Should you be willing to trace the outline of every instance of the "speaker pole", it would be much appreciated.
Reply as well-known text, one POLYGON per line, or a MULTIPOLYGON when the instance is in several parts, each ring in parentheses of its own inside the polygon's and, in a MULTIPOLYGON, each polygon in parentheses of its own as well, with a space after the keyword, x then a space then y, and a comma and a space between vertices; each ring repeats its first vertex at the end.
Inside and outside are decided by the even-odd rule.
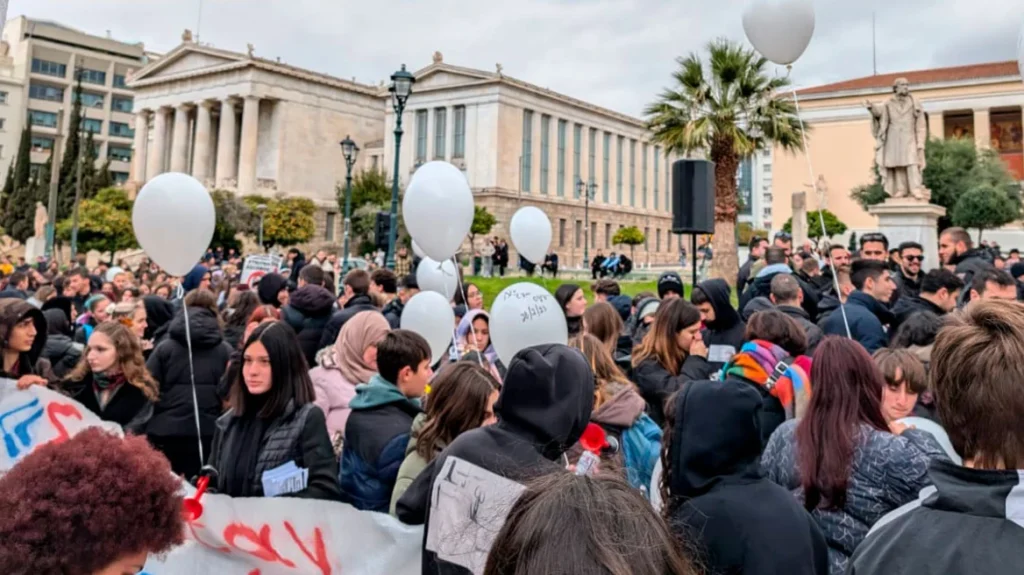
POLYGON ((692 288, 696 287, 697 283, 697 237, 696 233, 691 234, 691 243, 692 247, 691 251, 692 271, 692 279, 691 294, 692 292, 692 288))

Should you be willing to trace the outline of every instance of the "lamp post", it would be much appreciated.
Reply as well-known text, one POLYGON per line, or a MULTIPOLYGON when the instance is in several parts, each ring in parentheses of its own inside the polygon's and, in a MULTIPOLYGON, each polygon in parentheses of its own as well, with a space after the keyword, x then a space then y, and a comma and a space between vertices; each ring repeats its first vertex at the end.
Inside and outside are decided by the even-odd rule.
POLYGON ((402 126, 402 115, 408 98, 412 92, 412 86, 416 81, 414 76, 406 70, 404 63, 399 70, 391 76, 391 85, 389 89, 392 96, 392 101, 395 114, 396 127, 394 131, 395 139, 395 152, 390 218, 389 238, 386 265, 388 269, 395 270, 395 248, 397 233, 397 217, 400 174, 400 146, 403 133, 402 126))
POLYGON ((346 175, 345 203, 344 224, 344 252, 343 269, 342 278, 349 270, 349 249, 350 233, 351 199, 352 171, 360 148, 347 135, 346 138, 340 142, 347 170, 346 175))
POLYGON ((265 251, 264 242, 264 219, 267 208, 267 204, 260 204, 255 207, 259 215, 259 229, 258 238, 260 249, 265 251))
POLYGON ((590 229, 589 222, 589 203, 595 196, 597 187, 596 183, 585 184, 581 178, 577 178, 576 187, 576 196, 578 200, 582 196, 585 202, 584 243, 584 262, 583 267, 586 268, 589 264, 589 233, 590 229))
POLYGON ((48 220, 45 229, 45 242, 44 255, 48 260, 52 260, 54 256, 55 231, 60 173, 62 140, 61 135, 64 116, 64 109, 60 108, 57 114, 56 135, 51 153, 51 166, 48 201, 48 220))

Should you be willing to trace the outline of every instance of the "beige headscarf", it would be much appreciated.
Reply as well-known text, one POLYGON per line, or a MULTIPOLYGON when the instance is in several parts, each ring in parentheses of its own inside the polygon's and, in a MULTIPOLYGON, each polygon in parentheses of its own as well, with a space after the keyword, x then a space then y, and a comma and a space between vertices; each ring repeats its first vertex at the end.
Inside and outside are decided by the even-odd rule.
POLYGON ((339 370, 348 382, 355 384, 367 383, 377 371, 375 367, 367 365, 364 361, 363 356, 366 349, 380 342, 391 329, 385 317, 378 311, 363 311, 350 318, 344 325, 333 347, 333 367, 339 370))

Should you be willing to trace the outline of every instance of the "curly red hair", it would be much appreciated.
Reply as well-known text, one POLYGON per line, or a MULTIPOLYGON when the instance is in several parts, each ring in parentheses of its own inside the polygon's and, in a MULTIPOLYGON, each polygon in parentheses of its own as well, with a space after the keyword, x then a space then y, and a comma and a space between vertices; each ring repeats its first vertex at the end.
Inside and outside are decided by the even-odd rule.
POLYGON ((42 573, 93 574, 127 555, 142 552, 162 553, 184 542, 181 484, 173 475, 167 459, 150 447, 145 438, 129 437, 123 439, 97 428, 83 431, 65 442, 41 447, 0 478, 0 531, 0 563, 5 573, 42 573))

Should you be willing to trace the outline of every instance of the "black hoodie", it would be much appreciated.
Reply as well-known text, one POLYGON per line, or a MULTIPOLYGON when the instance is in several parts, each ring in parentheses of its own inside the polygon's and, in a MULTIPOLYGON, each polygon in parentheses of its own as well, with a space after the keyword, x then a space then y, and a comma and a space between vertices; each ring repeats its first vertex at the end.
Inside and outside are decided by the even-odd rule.
POLYGON ((669 453, 670 469, 670 501, 666 502, 671 529, 679 536, 699 543, 709 575, 744 574, 828 575, 827 541, 813 519, 789 492, 762 476, 758 463, 762 448, 760 414, 763 402, 759 393, 751 387, 730 382, 702 381, 685 386, 675 399, 675 416, 669 453))
POLYGON ((47 338, 42 354, 52 365, 53 373, 56 378, 62 378, 72 370, 78 363, 84 351, 84 345, 72 341, 71 335, 71 327, 67 317, 62 309, 52 308, 43 312, 48 325, 47 338))
POLYGON ((715 321, 705 322, 705 328, 702 332, 702 338, 709 351, 708 358, 709 363, 716 370, 720 369, 734 354, 738 352, 744 343, 745 325, 738 312, 732 306, 730 299, 731 289, 724 279, 711 279, 697 284, 710 301, 715 314, 715 321))
POLYGON ((288 305, 282 309, 282 319, 293 328, 297 335, 301 348, 309 366, 315 366, 315 356, 320 349, 319 344, 324 330, 332 315, 335 299, 332 293, 323 287, 316 285, 305 285, 291 294, 288 305))
MULTIPOLYGON (((147 368, 159 385, 159 399, 146 430, 147 434, 156 437, 195 437, 196 433, 193 408, 192 387, 189 369, 189 357, 183 310, 177 312, 168 329, 168 337, 154 349, 147 362, 147 368)), ((216 420, 222 412, 221 398, 217 394, 217 387, 228 365, 233 350, 224 340, 217 318, 209 309, 191 306, 188 310, 196 393, 200 414, 200 427, 204 438, 212 438, 216 420)))
MULTIPOLYGON (((589 422, 593 405, 594 376, 585 358, 578 350, 562 345, 540 345, 520 351, 511 362, 494 411, 498 419, 497 424, 468 431, 459 436, 432 462, 420 474, 397 503, 397 517, 406 524, 425 524, 424 547, 429 529, 432 487, 436 476, 448 457, 456 457, 513 481, 521 482, 565 468, 558 460, 565 451, 576 443, 589 422)), ((433 574, 464 574, 470 572, 457 565, 438 559, 435 553, 424 548, 422 556, 422 572, 433 574)))
POLYGON ((169 301, 159 296, 153 295, 143 297, 143 302, 147 316, 147 326, 143 336, 143 340, 151 340, 155 345, 165 338, 175 311, 174 305, 169 301))
POLYGON ((0 349, 6 348, 11 333, 15 326, 25 318, 31 318, 37 331, 29 352, 21 353, 14 373, 9 373, 4 370, 2 359, 0 357, 0 376, 18 380, 21 376, 32 374, 43 377, 50 381, 54 380, 49 361, 41 357, 47 340, 47 333, 48 329, 46 319, 41 311, 24 300, 16 298, 1 298, 0 303, 0 349))

